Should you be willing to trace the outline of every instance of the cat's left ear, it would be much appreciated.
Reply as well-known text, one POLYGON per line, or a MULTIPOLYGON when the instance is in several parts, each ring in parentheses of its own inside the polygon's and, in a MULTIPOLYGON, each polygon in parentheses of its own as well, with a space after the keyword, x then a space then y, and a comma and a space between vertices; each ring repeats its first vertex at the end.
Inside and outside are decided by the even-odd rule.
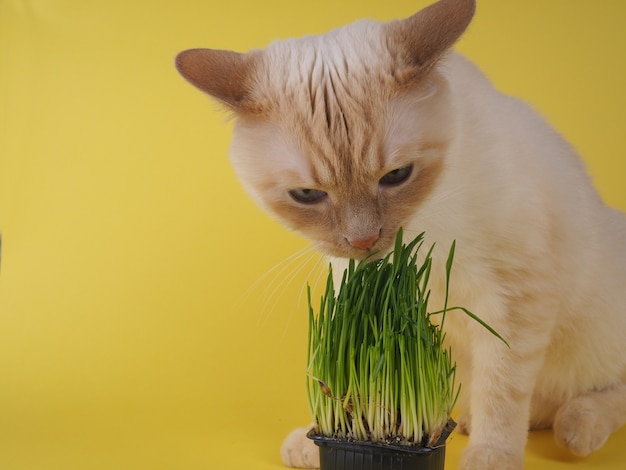
POLYGON ((406 19, 392 22, 385 25, 389 45, 394 48, 403 62, 404 66, 419 72, 424 72, 431 68, 439 59, 458 39, 467 28, 473 17, 475 10, 475 0, 439 0, 406 19))
POLYGON ((244 54, 231 51, 207 49, 191 49, 179 53, 174 61, 178 71, 186 80, 202 91, 210 95, 237 113, 255 112, 255 104, 251 96, 256 68, 260 52, 256 51, 244 54))

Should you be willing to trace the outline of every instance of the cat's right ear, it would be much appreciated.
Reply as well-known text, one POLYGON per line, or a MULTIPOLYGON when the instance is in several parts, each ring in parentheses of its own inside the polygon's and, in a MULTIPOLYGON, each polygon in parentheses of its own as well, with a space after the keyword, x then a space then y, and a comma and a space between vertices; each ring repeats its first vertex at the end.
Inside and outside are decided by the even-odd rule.
POLYGON ((202 91, 210 95, 237 113, 249 113, 254 112, 256 107, 251 95, 255 69, 259 57, 258 51, 244 54, 231 51, 207 49, 190 49, 179 53, 174 61, 178 71, 187 81, 202 91))

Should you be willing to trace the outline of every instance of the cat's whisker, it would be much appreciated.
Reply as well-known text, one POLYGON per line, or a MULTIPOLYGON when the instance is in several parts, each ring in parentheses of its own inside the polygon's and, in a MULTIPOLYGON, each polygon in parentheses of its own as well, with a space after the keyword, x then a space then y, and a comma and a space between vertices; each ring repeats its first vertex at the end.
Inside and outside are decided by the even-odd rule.
POLYGON ((265 302, 261 312, 266 312, 267 316, 271 315, 276 309, 278 303, 288 287, 292 284, 304 267, 308 263, 312 256, 308 249, 297 258, 291 259, 288 265, 286 262, 282 269, 278 272, 265 292, 265 302))
MULTIPOLYGON (((310 260, 319 254, 310 248, 310 245, 299 250, 282 261, 278 263, 258 280, 251 289, 258 289, 261 285, 265 284, 261 293, 264 300, 259 312, 259 317, 258 321, 262 324, 275 311, 282 294, 286 291, 288 286, 294 281, 305 267, 310 264, 310 260), (271 276, 271 278, 268 283, 263 282, 271 276)), ((251 296, 249 291, 248 296, 251 296)))
POLYGON ((294 306, 291 310, 286 322, 283 334, 285 335, 288 333, 294 317, 294 312, 297 312, 307 316, 307 289, 310 285, 311 292, 315 292, 316 287, 319 283, 320 278, 324 272, 320 267, 326 259, 324 255, 315 250, 312 246, 311 255, 298 271, 299 272, 306 266, 310 264, 311 260, 317 256, 317 260, 313 264, 310 269, 305 281, 302 285, 294 306))
POLYGON ((249 300, 256 291, 261 291, 264 298, 266 298, 266 293, 281 275, 286 270, 290 264, 295 262, 302 257, 311 249, 307 246, 298 250, 276 264, 265 272, 248 287, 237 302, 237 306, 240 307, 249 300), (271 275, 273 277, 267 282, 271 275))

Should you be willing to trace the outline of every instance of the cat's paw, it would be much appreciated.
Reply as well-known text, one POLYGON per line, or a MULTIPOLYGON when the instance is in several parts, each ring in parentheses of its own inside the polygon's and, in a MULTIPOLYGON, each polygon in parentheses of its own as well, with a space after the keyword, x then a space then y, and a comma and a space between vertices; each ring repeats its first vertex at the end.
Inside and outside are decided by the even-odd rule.
POLYGON ((283 463, 288 467, 303 468, 319 468, 320 465, 319 452, 318 448, 306 435, 310 428, 297 428, 288 435, 281 447, 281 455, 283 463))
POLYGON ((603 446, 611 433, 610 425, 596 412, 593 400, 587 397, 580 397, 571 400, 564 404, 557 412, 553 426, 555 441, 561 446, 566 448, 573 454, 581 457, 586 456, 603 446))
POLYGON ((524 463, 523 454, 519 455, 508 453, 500 449, 484 445, 470 445, 462 453, 459 466, 459 470, 523 470, 524 463))

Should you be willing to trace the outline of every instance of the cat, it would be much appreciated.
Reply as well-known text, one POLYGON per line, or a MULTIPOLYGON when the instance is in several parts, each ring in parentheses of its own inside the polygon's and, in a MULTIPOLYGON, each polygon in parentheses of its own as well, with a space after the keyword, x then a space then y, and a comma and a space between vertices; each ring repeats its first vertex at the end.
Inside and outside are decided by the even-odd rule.
MULTIPOLYGON (((226 106, 236 117, 230 154, 236 173, 255 201, 290 228, 305 236, 340 267, 346 258, 361 259, 375 251, 387 253, 400 226, 408 239, 423 231, 428 245, 436 241, 433 266, 431 304, 441 304, 446 254, 454 239, 457 246, 449 304, 462 305, 479 315, 508 341, 509 348, 463 315, 449 315, 445 326, 463 385, 459 429, 471 435, 459 461, 462 470, 522 470, 528 429, 553 428, 556 442, 580 457, 597 450, 626 420, 626 216, 602 203, 581 161, 567 143, 525 103, 496 91, 478 68, 451 49, 474 16, 474 0, 440 0, 406 19, 383 23, 363 20, 322 35, 271 43, 267 48, 243 53, 205 49, 185 50, 177 56, 176 67, 185 79, 226 106)), ((305 467, 319 466, 318 454, 302 428, 294 431, 282 446, 285 465, 305 467)))

